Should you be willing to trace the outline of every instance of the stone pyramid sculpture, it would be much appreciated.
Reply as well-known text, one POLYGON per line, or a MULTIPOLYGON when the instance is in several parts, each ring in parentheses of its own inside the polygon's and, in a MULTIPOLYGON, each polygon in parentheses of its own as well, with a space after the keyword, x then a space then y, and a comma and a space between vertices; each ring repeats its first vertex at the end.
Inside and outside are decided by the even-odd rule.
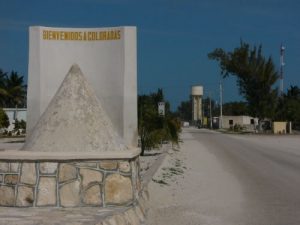
POLYGON ((40 118, 38 122, 29 136, 22 150, 45 152, 98 152, 105 151, 128 150, 128 148, 124 145, 122 140, 114 130, 112 123, 106 113, 103 109, 100 102, 91 86, 88 83, 77 64, 74 64, 69 71, 60 87, 47 108, 40 118))

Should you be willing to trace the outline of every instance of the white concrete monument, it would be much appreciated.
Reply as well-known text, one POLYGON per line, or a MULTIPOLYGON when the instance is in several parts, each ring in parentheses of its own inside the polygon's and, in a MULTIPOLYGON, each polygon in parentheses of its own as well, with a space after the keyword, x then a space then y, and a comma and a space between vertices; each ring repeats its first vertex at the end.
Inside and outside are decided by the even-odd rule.
POLYGON ((103 108, 109 116, 116 130, 124 140, 126 145, 135 147, 137 144, 137 70, 136 47, 136 27, 91 28, 63 28, 43 27, 38 26, 34 27, 30 27, 29 48, 28 94, 27 129, 29 133, 36 124, 39 118, 43 113, 60 86, 71 65, 76 62, 84 72, 88 81, 92 86, 95 91, 97 96, 103 104, 103 108))
POLYGON ((50 102, 47 108, 28 137, 22 149, 30 151, 45 152, 94 152, 105 151, 128 150, 123 143, 123 141, 114 130, 111 122, 103 108, 94 91, 88 83, 79 67, 75 64, 71 68, 60 87, 50 102))

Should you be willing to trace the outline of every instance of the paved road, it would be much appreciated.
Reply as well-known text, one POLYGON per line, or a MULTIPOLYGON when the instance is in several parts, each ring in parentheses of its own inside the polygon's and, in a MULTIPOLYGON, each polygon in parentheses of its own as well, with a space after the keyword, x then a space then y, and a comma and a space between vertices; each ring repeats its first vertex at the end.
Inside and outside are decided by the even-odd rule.
POLYGON ((300 136, 242 135, 230 135, 204 130, 190 128, 183 131, 183 142, 180 152, 171 154, 156 175, 156 180, 163 176, 168 167, 172 166, 170 162, 178 160, 187 167, 183 177, 177 177, 176 182, 169 182, 167 186, 158 185, 153 182, 149 184, 151 207, 149 218, 149 224, 178 225, 176 224, 209 225, 300 225, 300 136))
POLYGON ((213 153, 227 171, 230 171, 237 179, 241 186, 245 199, 242 207, 246 224, 272 224, 285 225, 300 224, 300 136, 285 136, 231 135, 227 135, 211 132, 204 130, 191 131, 194 138, 205 146, 209 152, 213 153))

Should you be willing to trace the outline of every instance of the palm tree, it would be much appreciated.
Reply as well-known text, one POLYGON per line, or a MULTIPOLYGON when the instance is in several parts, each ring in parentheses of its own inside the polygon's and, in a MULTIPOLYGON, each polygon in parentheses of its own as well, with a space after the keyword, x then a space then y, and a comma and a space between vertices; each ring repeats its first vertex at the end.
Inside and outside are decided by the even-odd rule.
POLYGON ((27 86, 25 85, 24 84, 24 78, 23 76, 19 76, 17 72, 12 71, 8 77, 7 78, 5 84, 5 88, 7 93, 7 97, 6 106, 11 107, 15 107, 16 110, 15 111, 14 119, 18 118, 17 117, 17 110, 18 106, 20 106, 24 104, 24 102, 26 95, 26 90, 27 86))
POLYGON ((6 87, 7 73, 3 72, 0 68, 0 106, 2 107, 6 106, 5 105, 7 94, 6 87))

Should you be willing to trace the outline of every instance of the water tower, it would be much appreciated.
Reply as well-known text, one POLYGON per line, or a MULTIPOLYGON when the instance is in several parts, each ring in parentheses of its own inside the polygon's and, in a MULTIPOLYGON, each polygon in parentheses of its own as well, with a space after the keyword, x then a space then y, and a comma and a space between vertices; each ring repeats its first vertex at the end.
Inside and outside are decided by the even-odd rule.
POLYGON ((198 86, 192 86, 191 94, 192 98, 192 120, 195 121, 199 121, 199 119, 202 123, 202 104, 203 90, 203 86, 196 85, 198 86))

